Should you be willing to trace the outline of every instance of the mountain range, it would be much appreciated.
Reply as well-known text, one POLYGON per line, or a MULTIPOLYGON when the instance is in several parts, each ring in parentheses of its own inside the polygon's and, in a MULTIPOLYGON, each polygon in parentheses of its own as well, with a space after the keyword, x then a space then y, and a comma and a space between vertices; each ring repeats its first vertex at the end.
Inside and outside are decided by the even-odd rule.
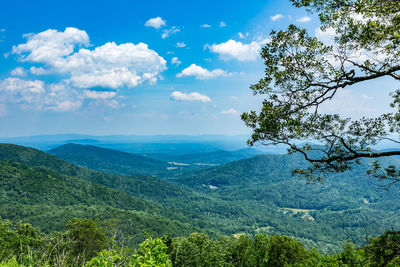
MULTIPOLYGON (((400 197, 399 186, 393 185, 388 192, 380 188, 381 182, 365 175, 371 161, 365 161, 351 172, 326 177, 323 184, 308 184, 304 178, 292 176, 290 170, 307 165, 300 155, 261 154, 257 151, 249 149, 237 151, 220 151, 190 154, 186 156, 178 155, 168 158, 164 155, 151 158, 152 154, 140 155, 96 147, 91 145, 68 144, 51 150, 47 153, 31 148, 8 144, 0 144, 0 216, 7 219, 28 221, 48 232, 59 230, 69 217, 87 217, 116 220, 120 226, 121 236, 135 236, 130 242, 137 244, 144 238, 145 233, 183 235, 195 231, 205 232, 214 237, 242 233, 254 234, 260 232, 285 234, 296 238, 309 246, 315 246, 324 251, 338 250, 338 245, 349 239, 360 245, 365 241, 365 234, 375 235, 390 227, 400 228, 400 197), (168 169, 171 165, 167 160, 173 160, 178 164, 185 164, 206 163, 211 165, 172 172, 168 169)), ((383 164, 399 164, 396 158, 383 159, 383 164)))

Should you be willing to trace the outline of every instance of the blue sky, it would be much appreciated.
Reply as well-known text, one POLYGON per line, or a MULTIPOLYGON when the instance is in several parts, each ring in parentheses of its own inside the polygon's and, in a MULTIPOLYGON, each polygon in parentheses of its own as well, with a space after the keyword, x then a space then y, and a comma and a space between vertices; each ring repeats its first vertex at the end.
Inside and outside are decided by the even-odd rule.
MULTIPOLYGON (((248 86, 263 76, 263 65, 258 53, 272 29, 284 29, 291 23, 306 27, 313 33, 318 26, 318 19, 304 10, 292 7, 289 1, 224 1, 74 1, 18 1, 4 0, 0 6, 0 136, 17 136, 64 133, 90 134, 94 135, 127 134, 149 135, 158 134, 218 134, 233 135, 250 133, 240 118, 240 113, 260 107, 262 98, 253 96, 248 86)), ((349 110, 343 105, 343 113, 376 113, 375 108, 369 111, 353 107, 367 106, 362 101, 385 102, 387 97, 377 100, 373 90, 362 95, 345 92, 342 97, 346 99, 349 110)), ((335 111, 343 104, 336 103, 330 108, 335 111)))

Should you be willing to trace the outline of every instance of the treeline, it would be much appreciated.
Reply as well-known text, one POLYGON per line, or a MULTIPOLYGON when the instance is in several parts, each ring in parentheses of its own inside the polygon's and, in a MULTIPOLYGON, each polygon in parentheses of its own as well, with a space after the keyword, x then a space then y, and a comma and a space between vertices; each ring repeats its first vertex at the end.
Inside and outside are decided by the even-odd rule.
POLYGON ((72 219, 66 225, 66 231, 44 234, 38 229, 29 224, 20 222, 13 224, 6 220, 0 220, 0 265, 8 267, 15 266, 149 266, 400 266, 400 232, 388 231, 376 238, 370 238, 368 244, 361 248, 356 248, 351 242, 344 244, 341 252, 334 254, 322 254, 316 248, 306 249, 302 243, 290 237, 277 235, 258 234, 253 238, 243 235, 228 237, 221 237, 216 240, 212 240, 204 233, 193 233, 186 237, 179 237, 165 236, 157 238, 149 237, 136 248, 125 247, 116 238, 117 231, 110 222, 87 219, 72 219))

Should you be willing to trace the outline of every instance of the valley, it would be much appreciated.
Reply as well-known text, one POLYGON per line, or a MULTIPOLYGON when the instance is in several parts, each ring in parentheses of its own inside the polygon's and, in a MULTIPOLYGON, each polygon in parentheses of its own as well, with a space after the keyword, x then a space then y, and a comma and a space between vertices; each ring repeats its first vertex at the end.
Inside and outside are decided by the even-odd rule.
MULTIPOLYGON (((316 247, 323 252, 337 252, 343 243, 350 239, 357 245, 365 244, 365 235, 374 236, 381 234, 387 228, 399 229, 400 188, 396 183, 387 192, 376 179, 365 175, 370 162, 365 161, 350 173, 336 174, 325 178, 323 183, 310 184, 303 178, 291 175, 291 170, 307 164, 300 155, 268 154, 252 149, 184 154, 136 154, 88 145, 68 143, 45 152, 27 147, 9 144, 0 144, 0 217, 16 222, 20 220, 31 223, 48 233, 61 230, 68 220, 75 217, 117 221, 121 241, 134 246, 145 240, 145 234, 183 236, 193 232, 203 232, 214 238, 242 234, 253 236, 258 233, 279 234, 293 237, 309 248, 316 247), (124 236, 134 237, 124 240, 124 236), (167 169, 173 166, 180 169, 167 169)), ((399 164, 396 158, 386 158, 384 164, 399 164)))

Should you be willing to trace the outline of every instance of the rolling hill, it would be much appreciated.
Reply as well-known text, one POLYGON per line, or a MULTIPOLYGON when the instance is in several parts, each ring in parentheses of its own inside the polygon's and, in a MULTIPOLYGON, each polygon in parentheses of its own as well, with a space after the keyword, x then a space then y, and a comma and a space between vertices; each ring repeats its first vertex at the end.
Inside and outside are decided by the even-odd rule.
POLYGON ((186 187, 161 180, 155 177, 138 175, 128 176, 100 172, 77 166, 35 149, 9 144, 0 144, 0 160, 7 160, 54 171, 58 173, 115 189, 128 195, 147 200, 162 206, 158 213, 163 216, 169 219, 178 221, 185 224, 190 224, 192 228, 200 230, 214 236, 223 233, 227 234, 234 233, 240 229, 245 229, 250 231, 253 220, 242 208, 232 203, 210 197, 205 194, 197 193, 186 187), (237 216, 233 221, 232 216, 237 216))
POLYGON ((88 168, 100 171, 111 173, 125 174, 128 175, 135 174, 150 175, 165 174, 169 165, 168 163, 143 156, 133 154, 120 151, 102 148, 90 145, 82 145, 69 143, 47 151, 48 153, 72 163, 88 168))
MULTIPOLYGON (((302 177, 295 177, 291 175, 291 169, 303 167, 307 164, 300 155, 261 155, 251 158, 233 162, 223 165, 207 169, 195 171, 172 178, 174 182, 189 186, 199 192, 238 204, 248 210, 263 210, 267 207, 274 207, 289 217, 299 217, 310 220, 317 224, 332 227, 338 236, 345 231, 353 241, 362 243, 362 232, 377 233, 376 229, 386 229, 391 226, 400 229, 399 217, 400 203, 400 184, 394 184, 389 191, 384 190, 382 182, 367 176, 366 171, 372 161, 365 161, 360 165, 355 167, 353 171, 334 175, 325 178, 324 183, 310 184, 302 177)), ((400 164, 395 158, 382 159, 383 164, 400 164)))
POLYGON ((167 218, 172 212, 162 206, 143 199, 139 199, 114 189, 55 172, 46 168, 30 166, 13 161, 1 160, 0 165, 0 217, 4 219, 28 221, 40 227, 46 232, 59 231, 63 230, 65 224, 73 217, 118 220, 120 229, 126 236, 135 235, 134 239, 129 241, 132 245, 137 244, 145 238, 146 233, 161 234, 169 233, 175 235, 187 234, 198 229, 192 225, 167 218))
POLYGON ((5 164, 22 164, 17 170, 27 168, 26 172, 44 172, 40 177, 53 176, 61 181, 54 186, 60 190, 53 193, 48 189, 51 180, 36 184, 37 190, 32 195, 30 190, 9 184, 6 192, 17 192, 12 196, 2 193, 3 201, 0 207, 0 216, 16 220, 26 220, 49 229, 61 228, 61 215, 68 219, 72 216, 90 216, 102 219, 114 218, 120 221, 124 229, 134 221, 139 221, 139 230, 135 228, 139 236, 149 227, 151 231, 180 233, 179 229, 186 233, 190 229, 207 233, 214 237, 224 234, 256 233, 260 232, 289 235, 298 239, 309 247, 316 246, 325 251, 336 251, 339 245, 349 239, 358 244, 363 244, 366 232, 372 235, 378 234, 388 227, 400 228, 400 204, 397 186, 392 187, 389 195, 384 191, 370 184, 377 181, 365 177, 366 162, 351 173, 346 173, 327 178, 324 184, 309 185, 303 180, 289 175, 292 168, 304 166, 305 162, 298 155, 262 155, 206 169, 197 170, 177 176, 170 177, 169 181, 150 176, 134 175, 129 176, 100 172, 74 165, 56 157, 34 149, 3 143, 0 147, 0 160, 7 160, 5 164), (119 201, 112 198, 112 193, 106 193, 104 198, 95 198, 96 194, 88 194, 87 200, 82 194, 78 194, 75 202, 64 202, 55 195, 72 195, 77 190, 71 183, 76 183, 80 189, 88 187, 80 181, 109 188, 104 192, 115 192, 115 196, 122 194, 119 201), (156 208, 141 210, 130 209, 126 204, 130 196, 156 208), (26 203, 29 198, 41 200, 38 202, 26 203), (52 222, 44 219, 44 215, 55 220, 52 222), (26 190, 29 197, 17 198, 24 195, 26 190), (50 203, 54 202, 56 206, 45 204, 50 203))

